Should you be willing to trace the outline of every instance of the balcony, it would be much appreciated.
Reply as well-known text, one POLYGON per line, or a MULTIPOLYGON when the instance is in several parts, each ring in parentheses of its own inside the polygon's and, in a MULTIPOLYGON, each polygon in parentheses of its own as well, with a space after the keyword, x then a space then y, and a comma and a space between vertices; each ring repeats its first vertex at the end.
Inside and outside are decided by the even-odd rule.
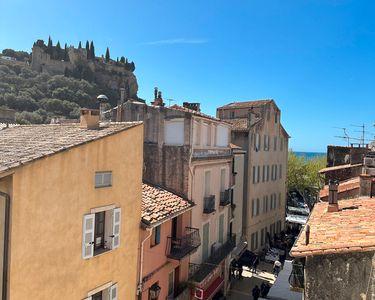
POLYGON ((231 193, 231 189, 228 189, 223 192, 220 192, 220 206, 226 206, 230 204, 231 202, 231 196, 230 198, 231 193))
POLYGON ((231 252, 235 248, 236 235, 228 235, 227 241, 218 248, 214 249, 214 247, 211 252, 211 256, 202 264, 189 264, 189 281, 200 282, 206 278, 231 252))
POLYGON ((192 159, 194 160, 198 160, 215 159, 230 158, 232 155, 231 150, 228 148, 209 147, 207 148, 197 148, 193 149, 192 159))
POLYGON ((293 289, 303 289, 304 287, 304 266, 302 262, 294 260, 292 264, 292 271, 289 277, 289 283, 293 289))
POLYGON ((201 242, 200 243, 199 229, 189 227, 185 227, 185 235, 179 238, 175 237, 168 237, 166 253, 167 257, 171 259, 180 260, 190 254, 194 251, 200 246, 201 242))
POLYGON ((204 204, 203 213, 205 214, 209 214, 215 212, 215 195, 209 195, 211 196, 204 197, 204 204))

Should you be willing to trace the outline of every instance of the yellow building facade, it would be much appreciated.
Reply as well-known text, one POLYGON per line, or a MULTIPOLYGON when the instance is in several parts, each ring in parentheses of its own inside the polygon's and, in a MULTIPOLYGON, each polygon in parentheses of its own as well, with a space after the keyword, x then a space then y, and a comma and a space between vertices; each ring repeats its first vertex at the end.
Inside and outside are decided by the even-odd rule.
MULTIPOLYGON (((113 127, 105 134, 106 127, 95 130, 88 130, 75 125, 74 129, 69 129, 68 134, 72 135, 70 145, 66 145, 66 149, 57 150, 19 166, 6 168, 2 165, 3 159, 0 154, 0 225, 2 277, 2 291, 7 293, 7 299, 114 299, 135 299, 136 295, 139 231, 139 222, 141 214, 143 148, 143 125, 136 123, 125 125, 108 125, 113 127), (7 217, 6 201, 9 194, 10 207, 7 217), (82 133, 83 142, 73 144, 82 133)), ((59 134, 59 126, 65 129, 63 125, 40 125, 41 141, 48 143, 49 134, 58 143, 62 143, 59 134), (41 127, 55 126, 52 133, 41 127)), ((33 127, 32 132, 37 126, 21 126, 1 131, 8 136, 25 132, 33 127)), ((5 145, 0 137, 1 148, 5 145)), ((65 140, 69 143, 69 137, 65 140)))

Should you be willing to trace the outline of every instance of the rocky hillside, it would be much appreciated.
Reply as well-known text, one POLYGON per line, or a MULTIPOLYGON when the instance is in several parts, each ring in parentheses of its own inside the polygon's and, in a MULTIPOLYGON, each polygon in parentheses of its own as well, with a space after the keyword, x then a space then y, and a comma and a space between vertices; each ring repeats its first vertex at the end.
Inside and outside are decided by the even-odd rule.
POLYGON ((54 47, 50 38, 47 46, 40 39, 34 44, 32 54, 26 56, 27 52, 4 49, 0 58, 0 106, 17 110, 16 118, 19 123, 47 123, 54 117, 77 118, 79 114, 79 107, 97 107, 96 96, 100 94, 106 94, 109 99, 108 107, 117 105, 120 97, 120 88, 125 88, 125 98, 137 99, 138 84, 134 73, 135 65, 123 57, 115 61, 110 58, 108 49, 105 57, 96 57, 93 43, 86 43, 86 47, 82 48, 80 43, 77 49, 72 46, 62 48, 58 42, 54 47))

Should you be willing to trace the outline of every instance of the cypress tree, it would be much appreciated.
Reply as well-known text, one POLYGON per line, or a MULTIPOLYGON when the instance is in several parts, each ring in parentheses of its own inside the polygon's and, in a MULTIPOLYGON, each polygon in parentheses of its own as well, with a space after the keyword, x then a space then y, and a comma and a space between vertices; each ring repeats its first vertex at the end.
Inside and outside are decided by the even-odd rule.
POLYGON ((90 55, 92 60, 95 60, 95 52, 94 45, 93 41, 91 41, 90 46, 90 55))
POLYGON ((106 62, 109 62, 110 60, 110 56, 109 49, 107 46, 105 57, 106 62))
POLYGON ((69 61, 68 52, 67 47, 67 43, 65 43, 64 49, 64 53, 63 57, 64 61, 69 61))
POLYGON ((49 36, 47 47, 47 53, 52 54, 52 50, 53 44, 51 37, 49 36))
POLYGON ((90 52, 88 39, 86 42, 86 46, 85 46, 87 53, 87 59, 90 59, 90 52))
POLYGON ((125 63, 125 57, 123 56, 121 56, 120 61, 121 63, 125 63))
POLYGON ((82 47, 81 41, 80 40, 78 47, 78 49, 81 49, 82 47))
POLYGON ((58 41, 56 45, 56 59, 60 59, 59 60, 61 59, 61 47, 59 41, 58 41))

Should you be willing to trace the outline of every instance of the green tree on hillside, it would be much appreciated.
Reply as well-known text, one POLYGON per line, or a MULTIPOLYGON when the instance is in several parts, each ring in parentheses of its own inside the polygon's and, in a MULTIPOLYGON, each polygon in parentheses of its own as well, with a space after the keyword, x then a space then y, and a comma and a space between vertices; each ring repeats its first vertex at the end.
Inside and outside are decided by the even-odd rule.
POLYGON ((95 60, 95 50, 93 41, 91 41, 90 46, 90 56, 92 60, 95 60))
POLYGON ((85 47, 87 54, 87 59, 90 59, 90 52, 89 43, 87 39, 85 47))
POLYGON ((109 62, 110 60, 110 56, 109 49, 107 46, 105 57, 106 62, 109 62))
POLYGON ((79 41, 78 49, 81 49, 82 47, 81 41, 79 41))

